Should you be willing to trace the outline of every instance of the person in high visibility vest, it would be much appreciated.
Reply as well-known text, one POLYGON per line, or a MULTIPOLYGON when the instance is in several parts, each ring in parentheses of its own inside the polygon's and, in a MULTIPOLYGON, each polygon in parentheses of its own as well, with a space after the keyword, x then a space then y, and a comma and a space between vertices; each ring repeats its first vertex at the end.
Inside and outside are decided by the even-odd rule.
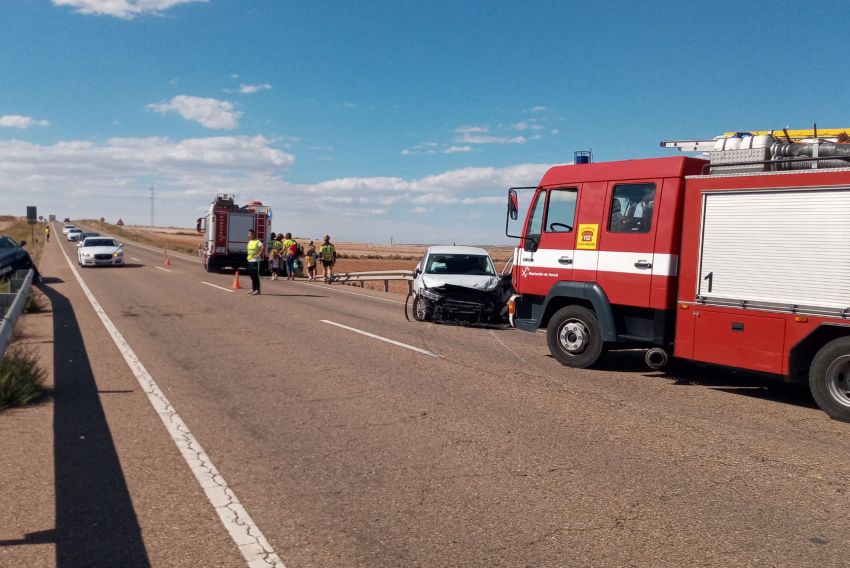
POLYGON ((330 241, 330 236, 325 234, 323 243, 319 251, 319 258, 321 261, 323 268, 323 278, 326 283, 331 283, 333 276, 333 268, 337 255, 335 247, 330 241))
POLYGON ((252 290, 249 295, 260 295, 260 273, 261 261, 263 257, 264 245, 260 240, 255 238, 255 231, 249 230, 248 234, 247 253, 248 269, 252 284, 252 290))
POLYGON ((50 234, 50 229, 49 225, 47 225, 44 230, 46 242, 49 242, 50 234))

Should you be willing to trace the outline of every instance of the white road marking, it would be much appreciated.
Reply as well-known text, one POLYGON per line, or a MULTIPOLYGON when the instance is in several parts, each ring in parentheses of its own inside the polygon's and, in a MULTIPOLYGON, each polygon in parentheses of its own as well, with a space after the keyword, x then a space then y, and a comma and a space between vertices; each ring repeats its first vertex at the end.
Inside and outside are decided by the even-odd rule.
POLYGON ((285 568, 284 564, 273 549, 191 432, 133 351, 107 315, 72 263, 64 248, 60 246, 71 270, 93 308, 108 332, 157 413, 210 501, 224 526, 231 536, 250 568, 270 567, 285 568))
POLYGON ((295 283, 320 288, 322 289, 340 293, 344 293, 368 298, 376 300, 400 304, 402 305, 406 302, 378 297, 366 294, 340 289, 338 286, 322 284, 310 284, 307 282, 292 281, 295 283))
POLYGON ((335 326, 382 341, 417 352, 430 356, 440 358, 442 356, 424 349, 413 346, 374 334, 355 328, 351 327, 329 320, 320 320, 321 322, 335 326))
POLYGON ((162 271, 169 272, 170 274, 171 270, 170 270, 159 266, 155 266, 155 268, 160 270, 162 271))
POLYGON ((134 261, 141 262, 141 259, 134 257, 129 257, 134 261))
POLYGON ((234 293, 234 290, 222 287, 208 282, 203 281, 200 283, 210 286, 230 293, 234 293))

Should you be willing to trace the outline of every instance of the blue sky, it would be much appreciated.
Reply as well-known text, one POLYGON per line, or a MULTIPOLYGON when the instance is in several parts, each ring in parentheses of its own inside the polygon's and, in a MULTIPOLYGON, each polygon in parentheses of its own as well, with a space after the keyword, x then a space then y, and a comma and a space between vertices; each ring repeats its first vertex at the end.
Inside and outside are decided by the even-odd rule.
POLYGON ((145 225, 150 219, 149 185, 156 185, 156 225, 191 226, 217 191, 236 193, 240 201, 259 198, 275 208, 274 228, 312 237, 329 231, 338 241, 503 243, 505 190, 512 185, 534 185, 548 165, 571 162, 574 150, 592 149, 596 161, 671 155, 657 146, 660 139, 709 138, 730 130, 850 126, 846 103, 850 85, 841 40, 850 18, 840 10, 780 2, 477 2, 445 1, 293 2, 282 0, 5 0, 0 8, 0 213, 24 214, 26 204, 65 218, 104 217, 145 225))

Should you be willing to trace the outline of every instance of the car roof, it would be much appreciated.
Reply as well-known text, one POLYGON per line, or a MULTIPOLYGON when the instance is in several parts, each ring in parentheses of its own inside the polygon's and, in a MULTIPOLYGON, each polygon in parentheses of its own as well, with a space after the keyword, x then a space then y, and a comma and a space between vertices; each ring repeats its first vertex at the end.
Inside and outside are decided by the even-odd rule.
POLYGON ((433 246, 428 248, 427 254, 461 254, 474 255, 489 256, 488 252, 483 248, 467 246, 456 246, 433 246))

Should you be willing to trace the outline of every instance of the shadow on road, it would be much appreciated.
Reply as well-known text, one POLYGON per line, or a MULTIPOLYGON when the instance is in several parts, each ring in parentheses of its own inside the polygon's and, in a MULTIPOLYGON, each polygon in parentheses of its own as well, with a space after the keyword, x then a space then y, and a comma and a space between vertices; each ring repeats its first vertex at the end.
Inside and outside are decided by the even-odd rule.
POLYGON ((649 378, 672 380, 672 385, 710 388, 724 392, 809 408, 818 408, 806 385, 790 384, 775 376, 707 364, 675 361, 668 370, 657 372, 648 369, 644 361, 645 350, 610 351, 598 368, 603 371, 638 372, 649 378))
POLYGON ((41 291, 52 301, 54 320, 54 445, 56 512, 55 544, 58 568, 76 568, 86 566, 114 566, 146 568, 150 565, 138 522, 104 412, 76 316, 69 300, 48 286, 40 286, 41 291))

